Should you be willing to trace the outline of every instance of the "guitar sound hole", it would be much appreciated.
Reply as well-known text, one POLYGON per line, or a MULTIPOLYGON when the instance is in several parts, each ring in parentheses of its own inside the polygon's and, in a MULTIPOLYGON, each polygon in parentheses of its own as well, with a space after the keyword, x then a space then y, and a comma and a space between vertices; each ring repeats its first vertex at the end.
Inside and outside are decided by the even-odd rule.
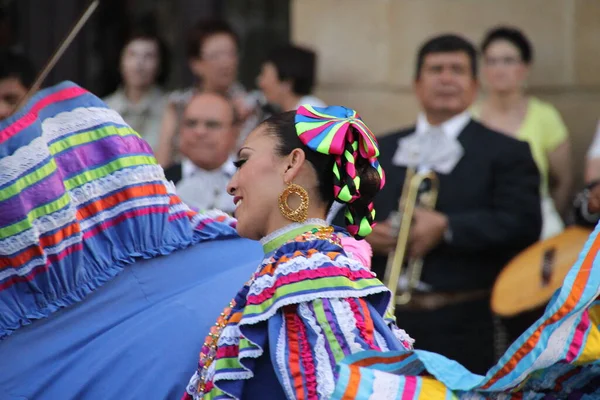
POLYGON ((544 287, 550 284, 551 279, 554 266, 556 249, 552 247, 545 250, 543 257, 541 269, 541 273, 542 279, 541 278, 542 286, 544 287))

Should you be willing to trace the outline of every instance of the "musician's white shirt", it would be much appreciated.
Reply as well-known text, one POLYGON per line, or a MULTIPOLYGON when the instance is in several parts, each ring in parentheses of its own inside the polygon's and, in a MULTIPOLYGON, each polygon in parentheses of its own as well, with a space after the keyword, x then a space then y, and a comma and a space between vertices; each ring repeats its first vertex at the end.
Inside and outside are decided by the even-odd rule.
POLYGON ((398 140, 398 147, 391 162, 395 165, 416 167, 421 170, 430 169, 442 174, 450 173, 464 154, 462 146, 458 140, 458 136, 471 120, 471 115, 469 111, 465 111, 453 117, 438 126, 431 125, 423 113, 419 114, 414 132, 398 140))
MULTIPOLYGON (((453 117, 436 127, 440 128, 449 139, 457 139, 459 135, 469 122, 471 119, 471 114, 469 110, 464 111, 464 112, 453 117)), ((433 127, 428 121, 424 113, 420 113, 417 118, 416 128, 415 133, 420 134, 428 133, 433 127)))

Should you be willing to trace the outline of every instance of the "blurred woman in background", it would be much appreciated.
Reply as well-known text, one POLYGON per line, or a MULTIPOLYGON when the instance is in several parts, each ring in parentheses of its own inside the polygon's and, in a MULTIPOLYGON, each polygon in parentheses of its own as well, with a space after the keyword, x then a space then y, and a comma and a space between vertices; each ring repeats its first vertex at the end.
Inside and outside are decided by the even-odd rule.
POLYGON ((144 138, 155 152, 157 148, 163 112, 166 105, 165 93, 161 87, 167 79, 168 73, 168 59, 166 46, 151 25, 138 23, 127 37, 121 50, 120 65, 121 84, 115 92, 103 99, 108 106, 118 112, 130 126, 144 138))
POLYGON ((559 113, 554 106, 526 93, 525 88, 533 57, 533 50, 529 41, 521 31, 511 27, 497 27, 486 34, 481 46, 483 57, 483 73, 487 87, 487 96, 473 108, 473 115, 483 123, 494 129, 521 140, 528 142, 542 178, 541 185, 543 221, 542 239, 556 235, 564 229, 564 224, 561 216, 568 210, 572 182, 571 147, 567 129, 559 113))

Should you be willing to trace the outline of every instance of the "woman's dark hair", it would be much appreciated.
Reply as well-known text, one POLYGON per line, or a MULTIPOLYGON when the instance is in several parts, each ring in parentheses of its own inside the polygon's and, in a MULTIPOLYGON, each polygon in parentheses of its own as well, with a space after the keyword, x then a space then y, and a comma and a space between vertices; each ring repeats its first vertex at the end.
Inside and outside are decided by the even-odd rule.
POLYGON ((317 57, 315 52, 309 49, 297 46, 289 45, 273 49, 265 60, 265 62, 271 62, 275 67, 280 81, 288 80, 292 80, 292 90, 297 95, 309 95, 312 91, 315 80, 315 73, 317 57))
MULTIPOLYGON (((307 161, 311 163, 317 173, 320 197, 327 204, 327 211, 331 207, 335 199, 333 166, 335 159, 332 155, 324 154, 314 151, 302 143, 296 132, 295 122, 296 110, 274 115, 263 122, 267 127, 267 133, 279 139, 276 148, 277 155, 283 157, 289 155, 294 149, 299 148, 305 151, 307 161)), ((380 179, 377 172, 366 159, 359 157, 355 164, 357 175, 360 179, 360 198, 347 205, 351 213, 360 220, 363 216, 370 215, 368 207, 380 189, 380 179)))
POLYGON ((198 21, 188 33, 186 48, 187 58, 192 59, 201 58, 201 54, 202 48, 207 39, 218 34, 225 34, 230 36, 234 41, 238 50, 240 47, 240 41, 239 37, 228 22, 218 19, 210 20, 206 20, 198 21))
POLYGON ((499 26, 489 31, 482 42, 481 47, 483 54, 492 43, 498 40, 504 40, 509 42, 515 46, 519 51, 522 61, 526 64, 530 64, 533 59, 533 49, 531 44, 527 37, 517 28, 505 26, 499 26))
POLYGON ((9 78, 13 78, 18 79, 23 86, 28 89, 33 83, 35 79, 35 71, 32 63, 29 58, 24 55, 11 50, 4 50, 0 52, 0 81, 9 78))
POLYGON ((124 49, 132 42, 139 39, 153 41, 156 43, 159 51, 159 67, 156 82, 161 85, 165 84, 168 77, 170 64, 169 63, 170 56, 168 47, 158 33, 158 29, 152 17, 144 16, 133 23, 122 44, 120 53, 122 58, 124 49))

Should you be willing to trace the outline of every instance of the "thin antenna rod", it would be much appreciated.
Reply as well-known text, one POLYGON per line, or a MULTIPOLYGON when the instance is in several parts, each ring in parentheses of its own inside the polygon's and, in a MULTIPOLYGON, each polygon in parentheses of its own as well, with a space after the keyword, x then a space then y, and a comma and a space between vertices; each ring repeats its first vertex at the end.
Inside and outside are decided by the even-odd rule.
POLYGON ((100 0, 93 0, 66 37, 60 45, 42 71, 40 72, 35 81, 29 89, 27 93, 22 99, 19 104, 14 111, 18 110, 25 105, 31 96, 38 91, 46 77, 53 68, 74 39, 98 6, 100 0))

